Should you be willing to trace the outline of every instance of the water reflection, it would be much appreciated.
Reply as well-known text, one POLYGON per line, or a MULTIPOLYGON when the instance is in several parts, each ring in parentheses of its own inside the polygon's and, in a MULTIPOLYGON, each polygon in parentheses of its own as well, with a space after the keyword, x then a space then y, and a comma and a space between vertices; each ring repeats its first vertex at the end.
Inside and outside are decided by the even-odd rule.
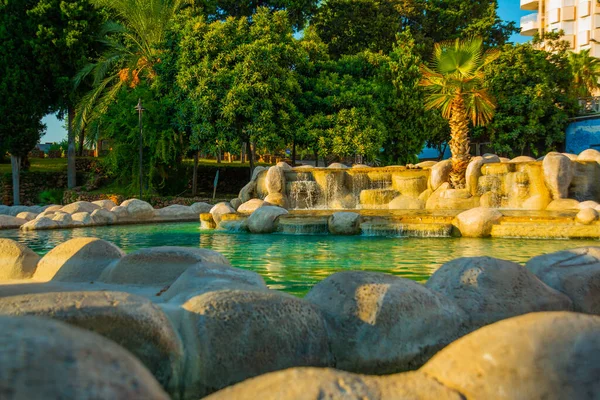
POLYGON ((423 282, 442 264, 455 258, 485 255, 523 263, 533 256, 565 249, 589 245, 599 245, 599 241, 573 240, 528 240, 514 239, 418 238, 317 236, 232 234, 221 232, 201 232, 197 223, 180 224, 169 224, 102 227, 71 230, 36 231, 0 231, 0 237, 8 237, 25 244, 40 254, 44 254, 57 245, 75 237, 95 236, 112 242, 127 252, 146 247, 161 246, 183 246, 209 248, 223 253, 234 266, 255 271, 261 274, 270 287, 301 295, 305 294, 315 283, 338 271, 355 270, 386 272, 423 282))

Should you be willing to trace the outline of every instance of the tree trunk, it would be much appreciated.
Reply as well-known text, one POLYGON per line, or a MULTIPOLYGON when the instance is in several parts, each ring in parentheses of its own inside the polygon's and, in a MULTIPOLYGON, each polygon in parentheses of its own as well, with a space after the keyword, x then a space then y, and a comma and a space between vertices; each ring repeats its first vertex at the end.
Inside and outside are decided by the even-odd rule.
POLYGON ((15 156, 11 154, 12 177, 13 189, 13 205, 20 205, 20 175, 21 161, 21 157, 15 156))
POLYGON ((68 108, 68 140, 67 163, 67 185, 69 189, 70 189, 76 186, 76 177, 75 154, 75 139, 73 122, 75 113, 74 107, 70 106, 68 108))
POLYGON ((242 164, 246 162, 246 143, 242 143, 241 147, 240 156, 240 161, 242 164))
POLYGON ((82 157, 84 156, 84 145, 85 135, 85 131, 83 128, 79 133, 79 139, 78 137, 79 145, 77 155, 77 156, 82 157))
POLYGON ((254 150, 252 145, 249 140, 248 142, 247 151, 247 155, 249 160, 250 172, 250 179, 252 178, 254 167, 254 150))
POLYGON ((466 170, 471 158, 470 154, 469 129, 464 100, 461 93, 459 91, 453 101, 450 121, 451 135, 451 139, 449 144, 452 155, 452 170, 450 176, 450 183, 452 188, 459 189, 464 189, 466 186, 466 170))
POLYGON ((318 151, 316 150, 314 150, 315 162, 315 167, 318 167, 319 165, 319 160, 318 151))
POLYGON ((221 159, 221 149, 219 146, 217 149, 217 164, 220 164, 222 160, 221 159))
POLYGON ((292 166, 293 168, 296 164, 296 144, 295 137, 292 144, 292 158, 291 160, 292 166))
POLYGON ((196 151, 194 155, 193 179, 192 184, 192 195, 194 198, 197 194, 197 173, 198 167, 199 151, 196 151))

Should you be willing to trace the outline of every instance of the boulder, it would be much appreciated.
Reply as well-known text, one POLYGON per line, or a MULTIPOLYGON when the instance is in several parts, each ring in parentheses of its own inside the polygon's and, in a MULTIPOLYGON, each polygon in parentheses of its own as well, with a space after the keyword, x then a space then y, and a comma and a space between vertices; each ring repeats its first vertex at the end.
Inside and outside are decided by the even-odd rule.
POLYGON ((127 219, 128 217, 128 213, 126 208, 121 206, 118 206, 111 209, 111 211, 117 218, 119 220, 127 219))
POLYGON ((288 200, 286 196, 280 193, 273 193, 265 197, 264 201, 272 205, 284 208, 288 208, 288 200))
POLYGON ((229 261, 219 253, 208 249, 166 246, 138 250, 128 254, 118 260, 103 271, 100 281, 107 283, 155 286, 164 286, 172 284, 187 268, 203 263, 212 263, 230 265, 229 261))
MULTIPOLYGON (((45 217, 49 217, 51 220, 57 213, 61 213, 63 212, 58 211, 46 210, 37 215, 36 218, 37 219, 45 217)), ((66 214, 66 213, 62 213, 64 214, 66 214)))
POLYGON ((55 212, 61 210, 63 206, 61 205, 51 205, 47 207, 42 211, 53 211, 55 212))
POLYGON ((337 235, 353 235, 360 234, 361 229, 360 226, 361 219, 359 213, 349 212, 337 212, 332 214, 328 220, 328 228, 330 233, 337 235))
POLYGON ((67 205, 61 208, 60 211, 70 214, 73 214, 81 212, 85 212, 90 213, 97 209, 102 208, 99 205, 85 201, 79 201, 67 205))
POLYGON ((431 168, 431 174, 429 180, 429 187, 432 191, 436 191, 442 184, 448 182, 451 170, 452 170, 452 160, 445 160, 437 163, 431 168))
POLYGON ((98 334, 118 344, 132 353, 149 369, 161 384, 171 392, 181 384, 179 366, 183 358, 183 349, 179 336, 162 310, 147 299, 126 293, 101 291, 103 292, 61 292, 24 295, 0 298, 0 314, 4 315, 48 317, 98 334))
POLYGON ((287 215, 288 211, 283 208, 272 206, 263 206, 250 215, 247 221, 250 232, 255 233, 271 233, 275 231, 275 223, 278 217, 282 215, 287 215))
POLYGON ((9 210, 9 215, 15 217, 22 212, 31 212, 31 211, 30 207, 26 206, 11 206, 9 210))
POLYGON ((240 190, 239 195, 240 200, 244 203, 248 201, 254 197, 256 188, 256 181, 252 181, 247 184, 240 190))
POLYGON ((576 154, 569 153, 560 153, 570 159, 571 161, 575 161, 579 158, 578 157, 576 154))
POLYGON ((170 205, 170 206, 160 209, 155 210, 155 218, 159 219, 170 220, 196 220, 198 217, 198 215, 191 207, 182 205, 170 205))
POLYGON ((71 215, 73 223, 79 222, 84 226, 89 226, 93 225, 93 221, 89 212, 81 212, 80 213, 76 213, 71 215))
POLYGON ((263 278, 257 273, 250 271, 221 264, 207 263, 203 263, 192 266, 186 269, 168 289, 161 297, 163 300, 175 303, 182 304, 191 298, 207 292, 228 289, 259 290, 268 290, 263 278))
POLYGON ((203 202, 197 202, 193 204, 189 207, 197 214, 208 213, 210 213, 210 211, 213 207, 213 205, 203 202))
POLYGON ((285 162, 279 162, 275 165, 280 168, 285 172, 288 171, 292 171, 293 169, 290 165, 285 162))
POLYGON ((210 213, 213 217, 214 221, 217 225, 220 223, 222 216, 226 214, 235 213, 236 211, 231 207, 229 203, 224 202, 220 202, 211 208, 210 213))
POLYGON ((591 224, 597 220, 598 220, 599 213, 594 209, 590 208, 586 208, 579 211, 575 218, 575 221, 580 224, 587 225, 591 224))
POLYGON ((29 222, 31 222, 24 219, 19 218, 7 215, 0 215, 0 229, 16 229, 29 222))
POLYGON ((353 164, 351 168, 354 169, 359 169, 372 168, 369 165, 363 164, 353 164))
POLYGON ((599 151, 595 149, 587 149, 580 153, 578 157, 577 156, 577 160, 582 161, 592 161, 599 162, 600 164, 600 151, 599 151))
POLYGON ((550 202, 546 208, 546 210, 551 211, 556 211, 575 210, 579 210, 579 201, 572 199, 558 199, 550 202))
POLYGON ((572 302, 568 297, 546 285, 533 274, 518 264, 508 261, 487 257, 474 257, 470 258, 459 258, 444 264, 432 275, 425 285, 428 288, 442 294, 452 300, 467 313, 470 319, 470 324, 473 329, 504 319, 531 312, 572 310, 572 302))
POLYGON ((457 217, 457 226, 463 237, 489 237, 491 234, 493 225, 498 224, 502 218, 502 213, 495 209, 489 208, 479 207, 460 213, 457 217))
POLYGON ((500 163, 501 161, 499 157, 495 155, 486 155, 482 156, 473 157, 468 165, 466 172, 466 189, 475 197, 478 193, 478 181, 482 174, 481 170, 483 165, 493 163, 500 163))
POLYGON ((0 215, 9 215, 10 209, 10 207, 2 204, 0 204, 0 215))
POLYGON ((200 219, 201 226, 200 228, 204 230, 208 230, 215 229, 217 225, 216 224, 213 218, 212 214, 208 213, 202 213, 204 214, 200 214, 199 220, 200 219))
POLYGON ((446 182, 439 187, 436 191, 431 194, 427 201, 426 206, 427 209, 439 209, 462 210, 467 210, 479 207, 480 205, 480 197, 474 196, 466 189, 449 189, 449 183, 446 182))
POLYGON ((60 227, 59 223, 47 217, 41 217, 43 218, 38 218, 34 220, 24 223, 21 227, 22 230, 38 230, 55 229, 60 227))
POLYGON ((33 279, 44 281, 81 282, 87 283, 97 280, 105 268, 111 263, 120 259, 124 254, 124 252, 111 243, 97 238, 74 238, 63 243, 57 246, 49 252, 39 261, 37 269, 33 279))
POLYGON ((341 163, 332 163, 326 168, 333 169, 348 169, 350 168, 346 165, 341 163))
POLYGON ((548 206, 552 200, 548 196, 540 194, 538 194, 530 197, 524 201, 521 208, 525 210, 545 210, 548 206))
POLYGON ((533 273, 547 285, 565 294, 572 300, 575 311, 600 315, 600 247, 585 247, 571 250, 567 250, 535 257, 527 262, 526 268, 533 273))
POLYGON ((227 214, 223 215, 221 220, 217 227, 218 229, 233 232, 248 232, 247 225, 247 217, 243 215, 235 213, 237 214, 227 214))
POLYGON ((38 214, 31 212, 20 212, 16 217, 16 218, 21 219, 28 221, 32 220, 36 218, 38 214))
POLYGON ((319 310, 311 304, 297 297, 273 291, 222 290, 206 293, 192 298, 182 305, 183 309, 187 314, 185 332, 190 332, 184 338, 185 348, 197 348, 200 352, 199 356, 190 358, 187 370, 188 377, 185 398, 200 398, 215 391, 255 376, 270 372, 298 366, 332 366, 333 360, 329 348, 325 323, 319 310))
POLYGON ((0 281, 3 281, 17 279, 27 279, 32 277, 37 267, 40 257, 34 252, 26 246, 10 239, 0 239, 0 281))
POLYGON ((144 201, 137 199, 129 199, 120 204, 121 206, 127 209, 128 217, 138 220, 144 220, 153 218, 155 212, 153 207, 148 203, 144 201))
POLYGON ((393 188, 401 194, 401 195, 417 199, 421 193, 427 190, 427 176, 423 175, 417 176, 411 176, 393 175, 393 188))
POLYGON ((594 399, 600 398, 600 317, 566 312, 546 312, 530 314, 502 321, 483 328, 456 341, 437 354, 420 370, 442 384, 459 392, 467 399, 594 399))
POLYGON ((264 205, 269 205, 268 203, 266 204, 264 200, 258 199, 252 199, 242 204, 238 207, 237 212, 244 214, 250 214, 252 213, 264 205))
POLYGON ((112 200, 106 199, 104 200, 100 200, 92 202, 92 204, 94 204, 107 211, 111 211, 116 205, 112 200))
POLYGON ((57 222, 58 223, 62 226, 68 226, 72 224, 73 220, 71 214, 66 213, 62 212, 58 212, 53 215, 52 216, 52 220, 57 222))
POLYGON ((108 211, 104 208, 93 211, 90 216, 94 225, 106 225, 113 224, 117 222, 117 217, 114 212, 108 211))
POLYGON ((235 198, 230 201, 230 205, 237 211, 239 207, 243 204, 242 200, 239 198, 235 198))
POLYGON ((265 182, 268 194, 281 193, 285 192, 286 183, 284 170, 278 166, 270 167, 267 173, 265 182))
POLYGON ((134 399, 165 400, 169 398, 149 371, 130 353, 112 341, 94 333, 60 322, 42 318, 0 316, 0 374, 3 378, 1 387, 4 398, 27 399, 79 399, 83 400, 102 399, 127 400, 134 399))
POLYGON ((536 159, 532 157, 526 156, 519 156, 510 160, 511 163, 523 163, 536 162, 536 159))
POLYGON ((392 210, 403 210, 424 209, 425 207, 425 202, 417 198, 401 195, 396 197, 388 203, 388 208, 392 210))
POLYGON ((257 180, 259 173, 260 175, 263 171, 267 171, 267 168, 262 166, 256 166, 252 172, 251 181, 253 182, 257 180))
POLYGON ((331 347, 336 363, 336 367, 347 371, 380 375, 414 369, 420 366, 439 350, 460 336, 467 317, 453 302, 413 281, 386 274, 358 271, 345 271, 336 273, 315 285, 305 298, 323 311, 329 328, 331 347))
POLYGON ((582 209, 589 208, 595 209, 600 205, 598 202, 594 201, 584 201, 579 204, 579 209, 584 210, 582 209))
POLYGON ((417 169, 418 168, 425 169, 427 168, 430 168, 437 164, 437 161, 426 161, 416 164, 417 169))
POLYGON ((562 154, 553 152, 547 154, 543 161, 543 166, 544 180, 554 200, 568 198, 568 189, 573 178, 573 170, 572 161, 566 156, 562 154))
POLYGON ((434 380, 419 372, 413 372, 382 377, 359 375, 331 369, 321 368, 293 368, 282 371, 278 371, 253 378, 222 390, 206 398, 206 400, 252 399, 271 400, 312 400, 316 399, 339 400, 384 400, 417 399, 456 400, 465 399, 457 392, 443 386, 434 380))

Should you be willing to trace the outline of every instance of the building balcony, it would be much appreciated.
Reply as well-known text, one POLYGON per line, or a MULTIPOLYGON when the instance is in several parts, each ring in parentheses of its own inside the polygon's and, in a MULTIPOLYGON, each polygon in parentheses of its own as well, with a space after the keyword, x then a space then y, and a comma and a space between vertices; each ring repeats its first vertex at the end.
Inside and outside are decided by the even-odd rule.
POLYGON ((520 9, 529 11, 538 10, 539 4, 539 0, 520 0, 520 9))
POLYGON ((521 18, 520 23, 521 31, 521 35, 526 36, 533 36, 537 33, 539 28, 538 13, 534 13, 525 16, 521 18))

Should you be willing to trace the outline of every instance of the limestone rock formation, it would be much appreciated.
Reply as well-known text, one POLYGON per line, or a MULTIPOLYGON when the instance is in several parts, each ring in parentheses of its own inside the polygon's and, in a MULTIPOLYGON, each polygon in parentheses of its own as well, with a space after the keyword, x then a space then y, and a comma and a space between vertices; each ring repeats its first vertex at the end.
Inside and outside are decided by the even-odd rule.
POLYGON ((388 207, 391 210, 416 210, 425 208, 425 202, 417 198, 401 195, 389 202, 388 207))
POLYGON ((117 216, 110 211, 108 211, 104 208, 93 211, 90 216, 94 225, 105 225, 114 224, 117 220, 117 216))
POLYGON ((452 164, 451 160, 445 160, 439 162, 432 167, 431 168, 431 174, 429 180, 429 187, 432 191, 436 191, 442 184, 447 183, 452 169, 452 164))
POLYGON ((41 218, 37 218, 34 220, 22 224, 20 228, 23 230, 36 230, 51 229, 55 229, 59 227, 59 223, 47 217, 43 217, 41 218))
POLYGON ((543 166, 544 180, 551 193, 554 200, 567 198, 569 186, 573 178, 573 168, 572 161, 566 156, 562 154, 553 152, 547 154, 543 161, 543 166))
POLYGON ((591 208, 584 208, 577 214, 575 219, 577 223, 583 224, 584 225, 588 225, 592 223, 598 219, 599 214, 595 209, 591 208))
POLYGON ((275 231, 275 222, 279 216, 288 214, 288 211, 283 208, 274 206, 264 206, 257 209, 247 220, 248 228, 252 233, 271 233, 275 231))
POLYGON ((571 301, 568 297, 546 285, 533 274, 518 264, 508 261, 487 257, 474 257, 470 258, 459 258, 444 264, 430 277, 425 286, 449 298, 465 311, 469 317, 472 330, 503 319, 532 312, 543 311, 555 311, 572 310, 573 306, 571 301))
POLYGON ((159 219, 170 220, 193 220, 199 217, 198 215, 191 207, 182 205, 171 205, 164 208, 155 210, 155 218, 159 219))
POLYGON ((28 221, 32 220, 36 218, 38 214, 31 212, 22 212, 18 214, 17 214, 16 218, 23 219, 27 221, 28 221))
POLYGON ((85 201, 79 201, 66 205, 59 210, 69 214, 73 214, 81 212, 86 212, 90 213, 97 209, 101 208, 101 206, 85 201))
POLYGON ((78 213, 72 214, 72 221, 76 223, 77 222, 79 222, 85 226, 88 226, 93 225, 93 221, 89 212, 80 212, 78 213))
POLYGON ((94 204, 107 211, 111 211, 116 205, 113 201, 108 199, 103 199, 105 200, 100 200, 92 202, 92 204, 94 204))
POLYGON ((112 243, 96 238, 75 238, 59 245, 46 254, 39 262, 34 277, 36 280, 47 281, 52 280, 66 282, 89 282, 97 280, 105 268, 111 263, 120 259, 125 253, 112 243))
POLYGON ((219 253, 208 249, 165 246, 138 250, 126 255, 105 269, 99 281, 107 283, 158 286, 170 285, 188 268, 200 263, 213 263, 229 265, 229 261, 219 253))
POLYGON ((328 220, 328 224, 329 232, 333 234, 340 235, 355 235, 360 233, 360 216, 358 213, 350 212, 335 212, 328 220))
POLYGON ((210 211, 213 207, 213 205, 203 202, 197 202, 193 204, 189 207, 197 214, 208 213, 210 213, 210 211))
POLYGON ((251 214, 259 208, 263 206, 263 205, 268 205, 268 203, 266 204, 264 200, 258 199, 251 199, 238 207, 237 212, 244 214, 251 214))
POLYGON ((122 220, 127 219, 129 215, 128 216, 127 208, 122 206, 118 206, 113 208, 112 207, 111 211, 117 218, 118 220, 122 220))
POLYGON ((331 346, 336 362, 336 367, 348 371, 361 373, 384 374, 410 370, 420 366, 439 350, 460 336, 467 317, 453 302, 415 282, 410 280, 385 274, 357 271, 348 271, 334 274, 314 286, 305 299, 313 303, 323 311, 329 327, 331 346))
POLYGON ((4 378, 0 387, 3 398, 42 399, 76 399, 87 400, 100 399, 129 400, 134 399, 165 400, 169 398, 149 371, 130 353, 110 340, 91 332, 56 321, 33 317, 16 317, 0 316, 0 374, 4 378))
POLYGON ((266 187, 269 194, 280 193, 284 193, 286 185, 285 174, 283 169, 277 166, 273 166, 269 168, 266 177, 266 187))
POLYGON ((600 247, 585 247, 548 254, 535 257, 527 262, 526 268, 533 273, 541 280, 549 286, 565 294, 572 300, 575 311, 600 315, 600 247))
POLYGON ((18 218, 12 216, 6 215, 0 215, 0 229, 16 229, 29 222, 31 222, 24 219, 18 218))
POLYGON ((232 208, 230 204, 225 202, 222 202, 217 204, 211 208, 210 213, 213 217, 214 221, 217 225, 220 223, 222 216, 226 214, 235 213, 236 211, 232 208))
POLYGON ((549 203, 545 210, 552 211, 579 210, 579 201, 572 199, 556 199, 549 203))
POLYGON ((595 399, 600 397, 600 317, 566 312, 531 313, 487 326, 456 341, 434 356, 421 370, 442 384, 458 391, 468 399, 595 399))
POLYGON ((0 239, 0 281, 18 279, 24 279, 32 277, 37 267, 40 257, 25 245, 9 239, 0 239))
POLYGON ((576 158, 580 161, 594 161, 600 163, 600 151, 599 151, 595 149, 587 149, 580 153, 578 157, 576 158))
POLYGON ((130 199, 123 202, 120 206, 126 208, 128 216, 129 217, 136 220, 141 220, 152 219, 154 216, 154 208, 148 203, 144 201, 137 199, 130 199))
POLYGON ((243 204, 242 200, 239 198, 235 198, 230 201, 230 205, 237 211, 239 207, 243 204))
POLYGON ((457 216, 457 224, 462 236, 465 237, 487 237, 491 235, 493 225, 498 224, 502 217, 502 213, 494 209, 489 208, 479 207, 463 212, 457 216))

